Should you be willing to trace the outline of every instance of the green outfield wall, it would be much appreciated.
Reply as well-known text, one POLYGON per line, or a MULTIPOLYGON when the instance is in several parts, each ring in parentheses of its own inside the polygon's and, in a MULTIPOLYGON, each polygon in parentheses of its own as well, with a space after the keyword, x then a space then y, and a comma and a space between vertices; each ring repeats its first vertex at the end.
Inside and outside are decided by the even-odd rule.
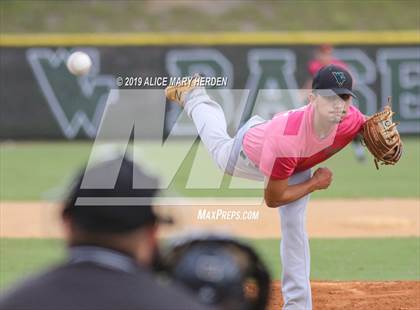
MULTIPOLYGON (((393 97, 393 109, 397 112, 395 119, 400 122, 399 131, 406 134, 420 134, 420 36, 418 32, 342 33, 304 33, 291 33, 242 34, 227 33, 215 34, 180 34, 174 35, 156 34, 138 35, 133 34, 67 35, 52 34, 40 35, 2 35, 0 43, 1 49, 0 69, 2 73, 0 97, 0 139, 83 139, 95 137, 109 91, 113 89, 160 87, 151 85, 143 86, 146 78, 189 75, 195 72, 208 76, 225 77, 228 83, 222 88, 249 89, 250 93, 247 104, 253 105, 260 89, 297 89, 302 87, 309 78, 307 66, 317 45, 323 42, 335 43, 335 56, 347 63, 355 79, 355 89, 358 99, 355 103, 363 113, 372 114, 386 104, 388 95, 393 97), (69 73, 65 65, 66 58, 75 49, 83 49, 91 56, 94 65, 89 76, 78 78, 69 73), (118 78, 122 79, 124 85, 118 86, 118 78)), ((269 119, 274 112, 296 107, 284 105, 282 98, 268 93, 254 113, 269 119)), ((235 98, 226 96, 220 100, 230 124, 238 114, 235 98)), ((175 134, 185 136, 195 132, 194 126, 186 123, 175 134)), ((176 107, 167 106, 167 122, 179 113, 176 107)))

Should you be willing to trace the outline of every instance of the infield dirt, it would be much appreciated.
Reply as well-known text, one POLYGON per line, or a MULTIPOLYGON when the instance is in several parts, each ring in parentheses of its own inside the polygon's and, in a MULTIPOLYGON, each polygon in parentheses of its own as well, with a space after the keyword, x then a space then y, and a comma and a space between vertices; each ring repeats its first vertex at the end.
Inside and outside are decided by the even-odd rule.
MULTIPOLYGON (((331 310, 335 309, 346 310, 387 310, 396 309, 400 310, 405 309, 419 309, 420 305, 420 281, 400 281, 378 282, 323 282, 313 281, 311 285, 312 286, 313 306, 313 310, 331 310)), ((269 310, 280 309, 283 304, 281 294, 280 283, 274 281, 271 288, 269 310)))
MULTIPOLYGON (((310 202, 307 213, 307 228, 309 236, 319 238, 330 237, 391 237, 420 236, 420 201, 415 199, 388 199, 372 200, 363 199, 359 200, 314 200, 310 202)), ((271 209, 261 205, 201 205, 197 206, 159 206, 158 211, 174 218, 176 225, 163 226, 161 230, 161 236, 165 238, 186 230, 214 230, 227 232, 237 236, 252 238, 280 238, 279 216, 277 209, 271 209), (217 211, 226 212, 237 212, 258 215, 258 218, 239 220, 221 216, 207 219, 199 218, 200 210, 205 210, 207 215, 217 211)), ((54 238, 62 236, 61 227, 59 219, 60 205, 46 202, 0 202, 0 237, 54 238)))

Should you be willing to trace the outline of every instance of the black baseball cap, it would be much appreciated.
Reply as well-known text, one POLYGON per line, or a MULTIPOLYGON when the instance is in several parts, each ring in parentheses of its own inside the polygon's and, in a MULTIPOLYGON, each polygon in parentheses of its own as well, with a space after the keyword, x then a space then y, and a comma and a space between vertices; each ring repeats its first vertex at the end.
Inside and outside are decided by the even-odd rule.
POLYGON ((340 95, 346 94, 356 97, 352 91, 353 81, 351 74, 347 70, 342 67, 335 65, 328 65, 321 68, 316 74, 313 80, 312 85, 312 90, 332 90, 335 94, 340 95))
POLYGON ((63 214, 69 215, 73 223, 84 230, 89 232, 112 233, 121 233, 128 232, 149 224, 159 223, 171 223, 172 219, 159 216, 154 210, 152 205, 153 199, 158 192, 158 179, 154 176, 144 173, 141 168, 130 159, 121 157, 99 163, 79 174, 75 179, 64 204, 63 214), (88 173, 95 178, 101 178, 109 176, 109 167, 120 167, 117 179, 113 188, 96 188, 94 187, 86 188, 81 185, 85 174, 88 173), (79 198, 93 199, 100 198, 95 201, 107 201, 108 197, 111 203, 94 202, 93 204, 81 205, 77 202, 79 198), (126 199, 141 199, 142 203, 138 205, 127 205, 117 202, 126 199), (135 178, 141 182, 141 188, 133 188, 133 179, 135 178))

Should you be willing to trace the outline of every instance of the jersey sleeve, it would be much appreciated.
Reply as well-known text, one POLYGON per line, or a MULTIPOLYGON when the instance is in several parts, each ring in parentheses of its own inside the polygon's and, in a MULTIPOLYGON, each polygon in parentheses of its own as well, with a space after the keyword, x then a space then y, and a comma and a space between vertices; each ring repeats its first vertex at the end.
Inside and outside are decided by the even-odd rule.
POLYGON ((288 157, 279 157, 275 159, 273 168, 272 169, 270 177, 272 179, 279 180, 283 180, 288 178, 293 174, 296 167, 296 159, 288 157))
POLYGON ((367 119, 367 117, 363 114, 356 108, 355 109, 355 123, 357 127, 356 129, 357 133, 361 133, 359 132, 361 131, 363 126, 367 119))

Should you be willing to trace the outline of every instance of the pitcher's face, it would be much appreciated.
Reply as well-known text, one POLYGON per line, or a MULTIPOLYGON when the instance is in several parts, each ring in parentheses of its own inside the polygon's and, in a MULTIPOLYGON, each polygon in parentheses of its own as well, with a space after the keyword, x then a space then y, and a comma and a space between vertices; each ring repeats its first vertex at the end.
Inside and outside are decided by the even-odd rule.
POLYGON ((348 111, 348 109, 352 102, 352 98, 349 94, 337 95, 330 95, 326 96, 319 94, 311 94, 311 101, 314 105, 316 113, 320 116, 321 119, 337 124, 341 122, 346 115, 348 111))

